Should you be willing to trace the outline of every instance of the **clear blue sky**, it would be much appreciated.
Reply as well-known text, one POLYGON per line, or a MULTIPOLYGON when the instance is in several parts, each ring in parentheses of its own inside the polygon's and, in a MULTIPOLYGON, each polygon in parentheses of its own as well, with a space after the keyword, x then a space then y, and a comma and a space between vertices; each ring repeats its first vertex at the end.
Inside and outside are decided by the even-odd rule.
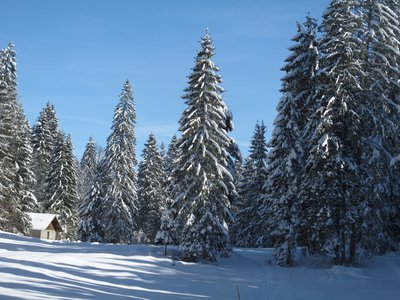
POLYGON ((257 119, 266 122, 269 138, 276 113, 275 109, 280 96, 279 90, 282 73, 280 69, 289 53, 287 49, 296 31, 296 21, 303 22, 308 12, 319 20, 330 0, 205 0, 201 1, 183 0, 149 0, 145 1, 123 0, 67 0, 2 0, 0 22, 0 47, 4 48, 10 40, 16 45, 20 96, 26 114, 31 124, 35 122, 42 107, 49 101, 55 105, 61 128, 72 135, 76 153, 79 160, 89 135, 99 144, 105 146, 110 130, 114 108, 125 79, 129 79, 133 85, 137 116, 138 158, 149 133, 153 132, 159 141, 167 144, 178 127, 177 123, 185 106, 181 98, 199 46, 198 42, 208 26, 216 48, 214 63, 220 68, 225 90, 224 100, 234 115, 235 129, 232 134, 245 154, 257 119))

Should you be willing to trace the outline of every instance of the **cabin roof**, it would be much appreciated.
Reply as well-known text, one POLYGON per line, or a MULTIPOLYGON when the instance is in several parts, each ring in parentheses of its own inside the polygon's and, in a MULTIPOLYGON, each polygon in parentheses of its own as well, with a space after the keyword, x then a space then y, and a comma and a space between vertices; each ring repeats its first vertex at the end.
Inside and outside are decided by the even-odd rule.
POLYGON ((58 221, 57 217, 58 216, 54 214, 36 213, 28 213, 31 219, 32 226, 32 230, 45 230, 52 224, 55 230, 58 231, 62 231, 62 229, 58 221))

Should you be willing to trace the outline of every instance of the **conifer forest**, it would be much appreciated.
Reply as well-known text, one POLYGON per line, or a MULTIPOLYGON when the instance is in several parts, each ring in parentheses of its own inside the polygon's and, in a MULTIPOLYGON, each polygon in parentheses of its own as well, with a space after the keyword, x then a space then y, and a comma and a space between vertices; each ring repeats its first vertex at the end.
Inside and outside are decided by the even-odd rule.
POLYGON ((28 236, 32 224, 28 213, 43 213, 56 214, 64 231, 63 240, 106 243, 174 245, 178 247, 181 261, 191 262, 215 262, 221 257, 229 257, 233 248, 274 248, 276 263, 282 266, 293 266, 297 249, 301 249, 307 256, 324 258, 335 265, 356 265, 360 259, 400 250, 400 0, 332 0, 319 21, 308 15, 294 28, 289 55, 282 65, 281 93, 273 128, 267 128, 262 120, 254 120, 254 129, 248 155, 243 156, 231 134, 234 129, 234 116, 241 113, 229 110, 230 97, 225 97, 221 74, 216 63, 225 54, 215 51, 211 28, 206 30, 200 40, 194 62, 186 62, 191 69, 182 97, 185 107, 177 124, 179 134, 172 136, 169 145, 159 144, 154 134, 150 133, 141 153, 137 153, 136 116, 134 82, 121 82, 121 91, 117 99, 107 141, 95 141, 89 136, 82 158, 75 157, 72 136, 60 128, 55 106, 49 102, 41 111, 34 124, 29 124, 19 97, 16 47, 11 42, 0 51, 0 230, 28 236), (271 139, 266 138, 266 130, 272 132, 271 139))

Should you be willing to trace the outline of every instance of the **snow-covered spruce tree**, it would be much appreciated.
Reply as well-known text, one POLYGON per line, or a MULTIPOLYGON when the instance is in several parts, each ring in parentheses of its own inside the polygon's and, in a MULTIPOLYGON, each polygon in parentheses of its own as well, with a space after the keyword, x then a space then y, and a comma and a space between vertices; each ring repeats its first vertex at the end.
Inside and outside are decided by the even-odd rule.
POLYGON ((154 135, 150 134, 148 139, 144 147, 142 155, 142 159, 138 169, 138 187, 139 215, 139 228, 143 231, 146 236, 147 240, 153 242, 160 227, 161 216, 162 210, 165 206, 165 198, 163 176, 162 159, 160 154, 158 151, 157 143, 154 135))
POLYGON ((66 233, 66 237, 73 240, 76 236, 77 219, 76 202, 78 197, 77 188, 77 181, 75 159, 74 159, 72 142, 70 136, 66 137, 61 133, 59 133, 54 146, 49 166, 49 172, 47 177, 46 186, 45 202, 43 204, 44 212, 49 213, 53 213, 59 215, 60 222, 66 233))
POLYGON ((15 197, 14 179, 16 173, 16 169, 13 163, 12 147, 13 141, 13 136, 15 128, 13 120, 15 116, 15 109, 14 100, 11 94, 16 84, 16 73, 15 60, 13 65, 8 64, 9 60, 9 51, 7 54, 6 49, 0 51, 0 139, 0 223, 0 229, 3 230, 14 232, 16 231, 15 224, 21 217, 21 213, 18 208, 18 203, 15 197))
MULTIPOLYGON (((395 50, 391 49, 391 51, 388 60, 390 61, 391 71, 389 78, 390 78, 390 83, 388 98, 393 100, 390 106, 391 116, 395 125, 395 135, 392 141, 394 146, 391 164, 391 167, 395 165, 397 160, 396 157, 400 152, 400 114, 400 83, 398 79, 400 74, 400 41, 399 37, 400 31, 400 0, 387 0, 382 2, 386 6, 383 10, 386 15, 386 20, 388 31, 391 33, 388 39, 395 50)), ((388 213, 389 217, 388 221, 384 225, 385 233, 388 233, 390 240, 390 250, 399 250, 400 244, 400 185, 399 166, 396 168, 390 170, 391 186, 392 193, 391 191, 390 203, 388 213)), ((385 64, 386 69, 388 64, 385 64)))
MULTIPOLYGON (((245 216, 243 210, 247 208, 248 200, 248 196, 251 191, 250 187, 255 173, 254 167, 250 157, 246 157, 243 162, 239 169, 240 174, 235 178, 239 178, 239 180, 235 180, 235 184, 239 197, 238 201, 233 204, 232 209, 236 216, 236 222, 231 233, 233 235, 233 239, 238 247, 250 247, 254 246, 257 238, 256 236, 250 236, 245 234, 245 230, 243 227, 247 224, 249 220, 244 220, 245 216)), ((248 230, 251 228, 247 228, 248 230)))
POLYGON ((174 197, 172 192, 175 185, 174 174, 175 162, 179 155, 179 149, 177 148, 178 140, 174 134, 170 142, 166 156, 164 162, 163 168, 165 183, 165 206, 162 211, 161 214, 160 228, 156 235, 155 242, 163 244, 172 244, 176 242, 176 238, 174 236, 174 224, 173 226, 174 212, 171 207, 174 197))
POLYGON ((82 158, 80 162, 78 181, 79 200, 78 207, 88 193, 92 185, 96 172, 98 163, 97 152, 95 143, 91 136, 86 145, 82 158))
POLYGON ((32 145, 33 151, 32 168, 35 175, 36 183, 34 190, 37 199, 40 205, 49 199, 45 199, 46 189, 46 182, 49 171, 49 166, 52 153, 56 140, 59 134, 58 121, 54 106, 48 102, 45 107, 41 111, 37 121, 32 130, 32 145))
POLYGON ((101 215, 103 216, 102 222, 104 234, 105 242, 112 243, 130 243, 133 241, 134 233, 138 228, 137 176, 135 169, 137 163, 135 150, 136 146, 136 140, 134 128, 136 121, 136 115, 134 107, 134 100, 131 85, 127 79, 120 95, 120 100, 115 109, 113 123, 111 128, 112 132, 108 138, 103 161, 102 176, 105 192, 101 207, 103 211, 101 215))
POLYGON ((78 208, 79 220, 79 225, 77 231, 77 235, 78 239, 82 241, 97 242, 103 242, 105 234, 103 229, 102 218, 106 212, 102 208, 104 191, 103 180, 103 175, 102 164, 97 164, 95 175, 91 184, 87 190, 86 194, 78 208))
POLYGON ((386 251, 390 248, 395 250, 400 234, 399 208, 400 190, 399 177, 395 170, 389 167, 392 157, 399 153, 399 136, 400 86, 398 82, 399 75, 399 38, 400 34, 399 19, 399 0, 364 0, 363 5, 363 18, 366 31, 364 35, 365 71, 367 75, 364 84, 365 100, 368 104, 368 119, 365 127, 366 137, 364 141, 364 167, 369 173, 365 184, 368 188, 363 203, 362 211, 364 218, 362 241, 372 254, 386 251))
POLYGON ((246 160, 243 168, 242 179, 238 188, 241 204, 241 208, 237 216, 237 223, 238 229, 236 238, 236 244, 240 247, 252 247, 256 246, 256 240, 259 234, 256 224, 258 223, 260 218, 259 211, 261 205, 260 198, 265 182, 267 179, 267 166, 266 162, 267 154, 267 143, 265 137, 266 128, 263 122, 261 124, 257 122, 253 136, 251 141, 249 157, 246 160))
POLYGON ((198 52, 193 70, 189 77, 186 93, 183 97, 187 106, 179 122, 182 136, 179 141, 180 157, 176 162, 175 183, 173 194, 177 195, 171 207, 176 213, 174 220, 180 245, 181 257, 185 261, 215 260, 218 255, 228 255, 231 249, 229 233, 229 226, 234 220, 230 210, 230 197, 236 193, 232 175, 229 171, 227 150, 231 144, 231 140, 227 133, 227 108, 221 96, 224 90, 220 87, 221 77, 217 74, 218 69, 211 60, 214 50, 208 30, 201 40, 201 50, 198 52))
POLYGON ((268 178, 262 192, 262 206, 260 210, 261 217, 259 224, 254 226, 259 230, 258 246, 273 246, 277 247, 275 254, 278 264, 283 265, 293 265, 293 254, 299 236, 300 203, 301 199, 299 196, 301 180, 304 169, 304 144, 303 137, 305 125, 309 117, 308 109, 314 89, 313 80, 318 68, 318 56, 316 32, 317 24, 316 20, 308 16, 303 24, 297 24, 297 33, 292 40, 295 44, 289 48, 291 52, 282 70, 286 73, 282 80, 282 89, 283 95, 277 107, 278 114, 274 122, 274 128, 269 145, 271 149, 268 156, 268 178))
POLYGON ((165 159, 165 163, 164 168, 167 175, 167 177, 171 177, 175 168, 175 163, 179 155, 178 143, 178 139, 175 133, 171 139, 165 159))
POLYGON ((160 179, 161 185, 160 196, 163 200, 161 202, 161 208, 160 206, 161 214, 167 207, 168 197, 168 185, 167 164, 166 160, 167 160, 165 144, 161 143, 160 149, 159 152, 161 168, 161 175, 160 179))
POLYGON ((39 211, 37 200, 33 193, 33 189, 36 181, 35 180, 34 174, 31 168, 32 153, 31 140, 31 130, 22 107, 19 102, 16 108, 16 132, 14 146, 15 163, 17 167, 17 171, 15 181, 15 187, 21 207, 21 210, 25 212, 35 212, 39 211))
POLYGON ((165 164, 166 154, 166 150, 164 142, 162 142, 160 146, 160 150, 159 153, 161 157, 162 162, 162 166, 164 170, 165 164))
POLYGON ((306 163, 303 181, 301 190, 302 204, 305 217, 301 219, 302 225, 307 230, 308 246, 311 254, 322 254, 332 258, 334 264, 342 264, 356 261, 359 251, 361 217, 359 210, 363 192, 363 180, 365 176, 361 167, 362 149, 361 141, 363 134, 364 108, 360 84, 363 75, 362 68, 362 45, 356 34, 361 26, 359 17, 355 12, 358 3, 354 0, 332 0, 324 15, 322 24, 323 36, 319 43, 319 50, 321 55, 319 72, 316 79, 316 92, 313 98, 314 103, 310 107, 311 112, 307 125, 308 131, 305 137, 306 145, 306 163))
POLYGON ((28 181, 26 186, 21 182, 27 179, 25 175, 25 171, 29 171, 29 152, 26 158, 22 156, 23 149, 21 143, 24 139, 23 127, 21 125, 25 117, 17 100, 16 54, 13 48, 15 46, 10 43, 6 49, 0 51, 0 230, 26 234, 29 230, 30 226, 30 222, 29 218, 25 212, 25 207, 23 201, 28 200, 24 197, 29 192, 28 181))
MULTIPOLYGON (((240 189, 246 188, 244 187, 248 185, 243 181, 243 173, 245 173, 245 167, 247 163, 248 165, 247 159, 248 161, 248 157, 246 157, 243 161, 243 157, 240 161, 236 159, 234 163, 234 174, 235 172, 234 180, 234 184, 236 188, 238 196, 231 204, 231 212, 236 216, 243 207, 242 198, 240 195, 242 193, 240 189)), ((235 240, 237 235, 238 225, 236 219, 236 223, 235 226, 231 227, 231 233, 230 233, 233 240, 235 240)))

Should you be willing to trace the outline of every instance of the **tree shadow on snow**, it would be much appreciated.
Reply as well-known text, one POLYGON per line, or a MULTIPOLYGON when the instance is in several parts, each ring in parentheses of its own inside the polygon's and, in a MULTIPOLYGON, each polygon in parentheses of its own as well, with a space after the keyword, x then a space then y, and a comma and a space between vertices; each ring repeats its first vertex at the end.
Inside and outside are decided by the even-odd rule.
MULTIPOLYGON (((169 278, 174 271, 137 260, 130 260, 132 266, 121 263, 109 264, 104 269, 88 265, 80 267, 63 262, 52 263, 46 262, 37 262, 0 257, 0 264, 11 267, 0 267, 0 287, 24 291, 29 294, 42 294, 54 299, 119 299, 186 299, 209 298, 205 295, 192 293, 188 293, 191 289, 181 284, 174 285, 173 281, 177 278, 169 278), (1 278, 8 277, 7 273, 18 278, 10 282, 2 282, 1 278)), ((9 299, 18 297, 10 295, 9 299)), ((1 299, 6 299, 4 294, 1 299)))

